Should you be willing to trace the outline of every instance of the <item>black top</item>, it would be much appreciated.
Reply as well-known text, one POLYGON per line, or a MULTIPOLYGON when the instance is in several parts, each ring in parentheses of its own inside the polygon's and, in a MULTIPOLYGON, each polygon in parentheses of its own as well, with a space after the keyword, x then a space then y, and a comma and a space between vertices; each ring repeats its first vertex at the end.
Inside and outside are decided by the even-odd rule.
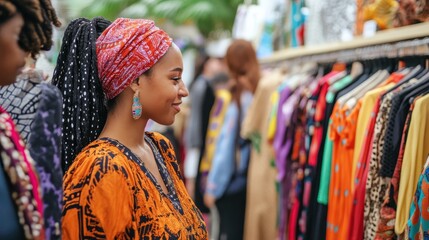
MULTIPOLYGON (((215 93, 212 87, 209 82, 205 81, 206 85, 203 101, 201 107, 201 128, 200 130, 203 137, 202 138, 199 160, 198 169, 200 169, 200 165, 205 151, 206 142, 206 135, 209 123, 210 113, 215 101, 215 93)), ((209 209, 205 206, 203 198, 204 193, 203 193, 200 185, 201 183, 201 174, 199 170, 197 173, 195 184, 196 182, 194 200, 196 205, 202 213, 209 213, 209 209)))
POLYGON ((406 88, 402 90, 392 98, 392 105, 389 112, 389 120, 387 124, 385 139, 384 138, 383 154, 381 160, 380 176, 384 177, 392 177, 395 169, 400 149, 400 145, 404 126, 406 119, 408 111, 414 98, 421 95, 425 94, 429 92, 429 83, 428 79, 422 79, 421 81, 406 88))

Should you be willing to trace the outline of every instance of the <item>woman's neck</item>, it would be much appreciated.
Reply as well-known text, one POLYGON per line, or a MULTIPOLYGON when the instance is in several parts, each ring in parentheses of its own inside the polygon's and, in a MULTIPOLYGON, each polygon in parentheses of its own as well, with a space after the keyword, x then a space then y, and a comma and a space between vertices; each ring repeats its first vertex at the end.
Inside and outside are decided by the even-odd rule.
POLYGON ((144 140, 145 128, 148 122, 146 119, 142 119, 136 120, 131 117, 131 110, 128 111, 129 117, 126 117, 127 112, 120 109, 116 111, 110 112, 107 117, 106 123, 99 137, 108 137, 117 140, 126 146, 131 148, 137 146, 144 146, 145 142, 144 140))

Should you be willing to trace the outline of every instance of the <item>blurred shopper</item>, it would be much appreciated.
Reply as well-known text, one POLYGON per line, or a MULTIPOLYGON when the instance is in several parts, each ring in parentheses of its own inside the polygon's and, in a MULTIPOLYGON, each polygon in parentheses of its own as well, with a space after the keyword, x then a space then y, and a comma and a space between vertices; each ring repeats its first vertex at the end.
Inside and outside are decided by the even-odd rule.
POLYGON ((217 209, 220 219, 219 232, 218 239, 243 239, 246 198, 247 172, 250 156, 251 147, 250 142, 240 136, 241 127, 243 120, 252 101, 252 96, 256 89, 260 76, 259 67, 256 56, 256 52, 250 42, 243 40, 234 40, 228 48, 225 59, 232 79, 229 88, 231 96, 231 101, 227 108, 221 130, 215 148, 210 171, 208 177, 204 201, 207 207, 217 209))
MULTIPOLYGON (((202 64, 202 69, 195 79, 190 88, 190 113, 188 118, 185 136, 186 155, 185 162, 185 169, 184 174, 188 191, 191 196, 195 199, 195 180, 197 175, 199 162, 202 152, 204 152, 205 144, 205 136, 207 129, 209 114, 214 102, 215 97, 211 79, 218 73, 226 71, 226 68, 220 58, 206 57, 202 64)), ((204 213, 208 211, 202 209, 204 213)))
POLYGON ((0 101, 3 108, 9 112, 16 125, 16 129, 20 134, 26 144, 30 154, 34 161, 37 172, 39 176, 43 196, 45 228, 46 239, 61 239, 60 228, 61 224, 62 204, 62 181, 63 173, 61 165, 61 141, 62 101, 61 94, 56 87, 44 81, 43 72, 33 69, 27 69, 17 77, 17 82, 13 84, 0 89, 0 101))
POLYGON ((213 88, 215 96, 215 100, 208 117, 208 122, 207 131, 205 135, 205 145, 204 150, 201 154, 201 157, 198 166, 198 171, 196 179, 195 196, 196 203, 199 204, 209 211, 205 216, 206 222, 209 227, 210 239, 217 239, 219 232, 219 217, 217 211, 214 206, 210 209, 206 207, 203 200, 203 196, 206 190, 207 182, 207 178, 210 171, 218 137, 219 137, 225 117, 227 109, 231 100, 231 96, 228 85, 229 85, 230 76, 226 73, 219 73, 210 80, 211 85, 213 88))
MULTIPOLYGON (((44 178, 51 174, 57 176, 54 169, 45 169, 46 165, 42 162, 34 163, 23 142, 12 117, 1 106, 0 111, 0 169, 0 239, 60 239, 58 211, 61 200, 57 201, 58 195, 50 195, 53 191, 61 197, 61 179, 58 185, 52 185, 50 190, 43 188, 43 198, 40 186, 44 187, 44 178), (35 165, 40 172, 39 175, 35 170, 35 165)), ((2 0, 0 4, 0 68, 1 72, 0 85, 5 86, 15 83, 17 76, 25 65, 25 57, 29 54, 34 57, 42 50, 49 50, 52 45, 52 25, 61 26, 50 1, 46 0, 41 1, 37 0, 20 1, 10 0, 2 0)), ((35 103, 26 104, 26 108, 36 108, 35 103)), ((28 120, 27 125, 35 119, 33 114, 28 120)), ((15 108, 14 114, 21 112, 22 108, 15 108)), ((6 100, 3 95, 1 99, 2 106, 6 100)), ((31 132, 36 139, 38 133, 31 132)))

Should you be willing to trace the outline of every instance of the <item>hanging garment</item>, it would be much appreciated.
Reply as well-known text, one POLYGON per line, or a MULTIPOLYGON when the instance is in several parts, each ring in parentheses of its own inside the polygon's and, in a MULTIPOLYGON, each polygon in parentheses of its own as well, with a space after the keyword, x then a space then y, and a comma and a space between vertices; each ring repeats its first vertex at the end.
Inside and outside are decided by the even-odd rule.
POLYGON ((277 173, 274 161, 274 151, 268 141, 268 137, 269 117, 272 103, 269 96, 278 87, 284 76, 278 71, 273 71, 262 78, 259 82, 254 97, 253 101, 243 122, 241 134, 244 138, 252 140, 252 149, 248 172, 248 177, 246 207, 244 234, 244 239, 250 240, 269 239, 275 239, 277 235, 278 193, 276 187, 276 177, 277 173))
POLYGON ((369 79, 369 73, 364 71, 361 75, 356 77, 356 80, 347 76, 330 87, 326 97, 327 105, 327 109, 325 119, 324 133, 325 139, 324 150, 320 152, 318 157, 320 160, 319 168, 316 173, 315 180, 315 186, 311 203, 308 211, 312 213, 309 218, 315 220, 307 221, 307 229, 313 229, 312 226, 314 226, 314 231, 309 231, 307 235, 309 239, 319 239, 319 236, 326 236, 326 220, 327 220, 329 188, 330 182, 333 143, 329 138, 328 132, 332 131, 328 128, 332 123, 330 119, 336 100, 345 95, 364 82, 369 79), (320 178, 320 182, 316 180, 320 178))
POLYGON ((405 148, 404 157, 402 164, 402 169, 400 179, 401 180, 399 188, 395 227, 395 231, 398 235, 404 232, 409 215, 413 197, 417 184, 419 176, 423 169, 426 158, 429 154, 429 125, 428 127, 429 119, 429 94, 416 101, 412 115, 407 138, 407 143, 405 148))
POLYGON ((364 219, 364 224, 365 228, 364 233, 364 238, 374 238, 377 228, 381 203, 379 200, 384 195, 387 188, 387 183, 382 183, 379 176, 380 160, 383 153, 382 148, 386 131, 385 127, 388 120, 388 112, 390 108, 392 98, 394 93, 390 92, 389 94, 385 95, 381 102, 378 114, 377 113, 376 123, 374 127, 374 133, 371 145, 372 147, 370 152, 369 169, 366 185, 364 219))
POLYGON ((412 114, 416 100, 415 100, 411 106, 407 115, 406 121, 404 125, 400 149, 395 169, 393 175, 391 179, 388 187, 389 191, 386 191, 386 195, 384 197, 384 201, 380 211, 380 218, 378 223, 377 230, 376 239, 385 239, 394 238, 396 235, 394 231, 395 224, 398 195, 402 165, 408 132, 412 114))
POLYGON ((353 202, 352 211, 350 215, 350 223, 348 233, 348 239, 362 239, 363 237, 364 208, 365 194, 366 180, 368 165, 363 159, 366 159, 370 151, 370 146, 373 135, 373 129, 379 108, 380 95, 394 86, 403 76, 402 74, 394 73, 380 86, 366 93, 362 100, 362 107, 357 121, 356 138, 354 149, 355 149, 353 163, 353 167, 354 169, 352 177, 352 186, 353 202))
POLYGON ((428 158, 425 165, 424 169, 419 178, 410 211, 410 216, 407 224, 408 226, 408 237, 410 240, 421 239, 427 239, 429 236, 429 174, 429 158, 428 158))

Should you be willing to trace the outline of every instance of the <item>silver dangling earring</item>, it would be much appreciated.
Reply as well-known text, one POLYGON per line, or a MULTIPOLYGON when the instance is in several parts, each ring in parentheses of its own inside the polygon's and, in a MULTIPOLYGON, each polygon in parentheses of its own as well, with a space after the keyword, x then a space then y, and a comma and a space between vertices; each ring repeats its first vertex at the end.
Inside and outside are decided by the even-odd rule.
POLYGON ((132 110, 132 114, 133 118, 137 120, 138 119, 141 117, 142 111, 142 106, 140 102, 139 93, 139 91, 137 90, 134 95, 133 98, 132 110))

